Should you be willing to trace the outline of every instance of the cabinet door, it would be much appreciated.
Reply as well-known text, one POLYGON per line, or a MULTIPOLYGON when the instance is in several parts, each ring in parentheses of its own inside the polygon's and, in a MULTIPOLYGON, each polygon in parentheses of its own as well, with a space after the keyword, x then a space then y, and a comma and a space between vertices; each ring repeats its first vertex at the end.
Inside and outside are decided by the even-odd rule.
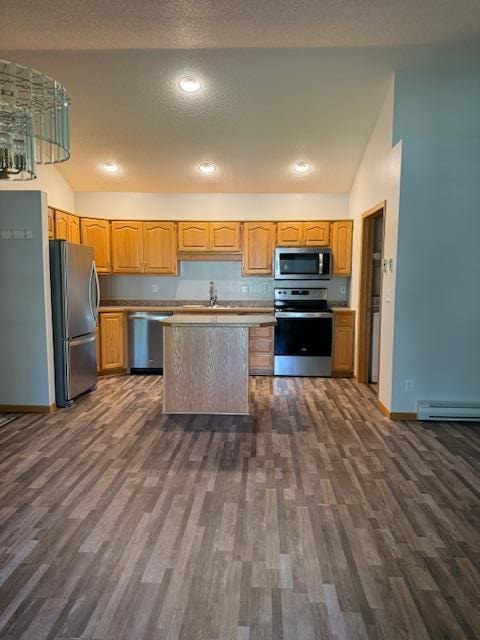
POLYGON ((270 222, 244 222, 243 243, 243 250, 242 271, 244 275, 272 275, 273 252, 275 243, 275 224, 270 222))
POLYGON ((142 226, 142 222, 126 221, 114 221, 111 223, 112 257, 112 271, 122 273, 139 273, 143 272, 143 255, 142 226))
POLYGON ((68 240, 69 225, 68 224, 68 214, 60 210, 55 210, 55 239, 61 239, 68 240))
POLYGON ((176 223, 172 222, 145 222, 143 225, 143 247, 144 269, 145 273, 177 274, 177 250, 176 223))
POLYGON ((249 370, 251 375, 271 375, 273 372, 273 337, 274 339, 273 327, 259 327, 255 328, 251 328, 249 334, 249 370))
POLYGON ((80 224, 79 217, 72 214, 68 214, 67 220, 68 228, 68 234, 67 238, 69 242, 80 244, 80 224))
POLYGON ((329 237, 330 221, 316 221, 312 222, 303 222, 303 246, 328 246, 329 242, 329 237))
POLYGON ((94 257, 98 273, 107 273, 111 270, 110 247, 110 224, 108 220, 81 218, 81 238, 82 244, 94 247, 94 257))
POLYGON ((331 244, 333 256, 333 275, 351 275, 352 234, 353 224, 351 220, 345 220, 343 221, 336 221, 331 223, 331 244))
POLYGON ((179 251, 208 251, 210 243, 209 242, 209 222, 178 222, 178 247, 179 251))
POLYGON ((53 208, 49 207, 48 208, 48 238, 50 239, 54 239, 55 237, 55 212, 53 208))
POLYGON ((285 246, 287 247, 302 246, 302 222, 279 222, 277 226, 277 246, 285 246))
POLYGON ((335 312, 334 321, 333 369, 333 372, 337 374, 352 375, 354 367, 354 312, 349 311, 343 312, 335 312))
POLYGON ((214 222, 210 224, 210 250, 227 252, 240 251, 240 222, 214 222))
POLYGON ((106 372, 125 368, 125 358, 124 341, 125 337, 124 328, 124 314, 121 312, 106 312, 100 314, 100 349, 101 371, 106 372))

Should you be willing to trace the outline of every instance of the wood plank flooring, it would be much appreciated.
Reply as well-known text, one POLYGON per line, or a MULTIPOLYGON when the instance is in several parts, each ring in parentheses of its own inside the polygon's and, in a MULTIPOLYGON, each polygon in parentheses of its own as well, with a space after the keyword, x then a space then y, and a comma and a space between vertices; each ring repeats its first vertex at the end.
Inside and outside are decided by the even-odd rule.
POLYGON ((256 378, 251 380, 252 417, 162 416, 162 380, 158 377, 125 376, 100 379, 98 390, 69 409, 45 416, 24 416, 0 429, 0 639, 5 640, 170 640, 449 639, 480 638, 479 425, 451 424, 394 423, 376 410, 370 390, 349 380, 256 378))

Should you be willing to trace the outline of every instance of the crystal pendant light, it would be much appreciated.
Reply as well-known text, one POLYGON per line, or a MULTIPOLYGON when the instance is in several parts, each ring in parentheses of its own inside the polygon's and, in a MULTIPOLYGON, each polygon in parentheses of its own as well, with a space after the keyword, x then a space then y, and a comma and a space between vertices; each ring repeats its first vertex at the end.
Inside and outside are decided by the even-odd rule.
POLYGON ((47 164, 62 162, 70 158, 70 144, 69 115, 70 99, 66 90, 61 84, 42 73, 28 67, 0 59, 0 180, 30 180, 36 178, 36 163, 47 164))

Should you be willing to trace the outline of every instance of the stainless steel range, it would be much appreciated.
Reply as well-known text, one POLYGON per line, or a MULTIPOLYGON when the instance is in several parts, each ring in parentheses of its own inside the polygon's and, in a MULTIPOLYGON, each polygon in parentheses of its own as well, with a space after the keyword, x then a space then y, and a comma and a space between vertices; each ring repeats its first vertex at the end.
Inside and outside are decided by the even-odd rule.
POLYGON ((328 308, 327 288, 280 288, 274 289, 274 302, 276 322, 274 344, 274 374, 289 376, 330 376, 332 369, 333 312, 328 308))

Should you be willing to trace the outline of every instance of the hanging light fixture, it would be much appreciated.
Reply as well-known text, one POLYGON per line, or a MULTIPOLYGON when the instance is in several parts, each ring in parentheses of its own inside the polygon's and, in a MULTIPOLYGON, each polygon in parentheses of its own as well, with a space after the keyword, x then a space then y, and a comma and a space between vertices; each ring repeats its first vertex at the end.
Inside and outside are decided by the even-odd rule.
POLYGON ((0 59, 0 180, 30 180, 36 178, 36 163, 47 164, 62 162, 70 158, 70 141, 69 120, 70 98, 65 88, 59 83, 46 75, 28 67, 0 59))

